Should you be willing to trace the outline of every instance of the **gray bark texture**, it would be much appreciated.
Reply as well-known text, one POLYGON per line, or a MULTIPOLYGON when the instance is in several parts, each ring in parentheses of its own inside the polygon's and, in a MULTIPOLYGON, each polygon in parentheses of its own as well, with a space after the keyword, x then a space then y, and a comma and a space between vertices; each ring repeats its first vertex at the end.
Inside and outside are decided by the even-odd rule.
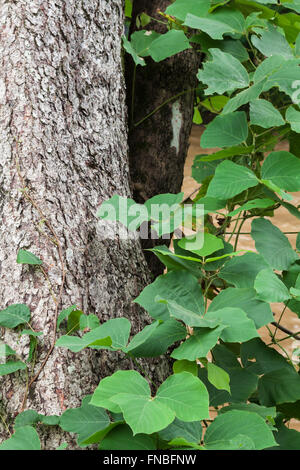
MULTIPOLYGON (((134 75, 132 58, 127 58, 126 76, 129 116, 131 117, 129 137, 130 169, 134 198, 137 202, 141 203, 157 194, 168 193, 179 193, 182 185, 184 166, 188 148, 193 115, 194 101, 194 92, 190 91, 177 98, 171 99, 185 90, 193 90, 197 84, 196 74, 200 64, 200 55, 195 50, 190 49, 156 64, 150 57, 145 67, 138 66, 134 75), (142 123, 136 126, 141 120, 168 100, 170 101, 142 123)), ((144 12, 151 17, 163 21, 163 17, 156 10, 164 11, 171 2, 167 0, 134 0, 133 7, 131 34, 137 29, 136 24, 136 17, 144 12)), ((150 253, 146 252, 146 259, 152 272, 156 276, 162 273, 164 268, 161 262, 150 253)), ((167 30, 165 26, 155 21, 151 21, 144 29, 165 33, 167 30)), ((166 240, 154 241, 149 239, 142 242, 145 249, 158 244, 169 244, 166 240)))
MULTIPOLYGON (((133 322, 135 331, 140 330, 146 321, 145 315, 132 302, 149 280, 147 268, 139 240, 106 239, 103 235, 103 226, 95 216, 101 202, 116 194, 130 196, 127 150, 126 110, 120 45, 123 32, 123 0, 0 0, 0 303, 0 310, 12 304, 23 303, 29 306, 32 316, 32 328, 45 334, 38 341, 36 373, 39 369, 52 341, 56 307, 53 297, 60 303, 59 310, 75 304, 87 314, 96 313, 102 323, 110 318, 125 316, 133 322), (16 263, 17 251, 23 248, 32 252, 42 259, 48 281, 40 269, 16 263), (53 234, 53 230, 61 248, 61 258, 53 234), (62 261, 65 269, 65 281, 62 287, 63 270, 62 261)), ((83 396, 92 392, 101 378, 129 365, 119 355, 86 351, 74 354, 63 348, 55 348, 36 382, 30 387, 26 407, 47 415, 60 414, 69 407, 78 407, 83 396)), ((26 374, 22 372, 0 378, 1 401, 0 408, 1 415, 9 425, 20 409, 26 386, 26 374)), ((2 329, 0 339, 16 350, 24 360, 29 348, 28 336, 19 337, 15 330, 2 329)), ((58 429, 42 433, 43 448, 54 449, 61 442, 62 436, 58 429)), ((8 437, 0 419, 0 442, 8 437)), ((152 376, 163 375, 163 363, 156 369, 152 376)))

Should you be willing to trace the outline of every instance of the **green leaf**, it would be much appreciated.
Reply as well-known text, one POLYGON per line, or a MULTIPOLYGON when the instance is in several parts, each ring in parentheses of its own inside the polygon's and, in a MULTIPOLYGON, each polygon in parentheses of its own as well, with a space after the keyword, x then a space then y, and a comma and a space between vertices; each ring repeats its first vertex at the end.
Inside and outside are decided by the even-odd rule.
POLYGON ((38 434, 34 428, 30 426, 25 426, 17 429, 13 435, 9 439, 5 441, 0 444, 0 450, 41 450, 41 446, 38 434))
POLYGON ((237 145, 245 141, 248 135, 248 129, 246 116, 245 112, 236 112, 225 115, 218 115, 206 128, 201 138, 201 148, 228 147, 237 145))
POLYGON ((257 251, 263 256, 273 269, 282 270, 287 270, 292 263, 298 259, 298 256, 292 248, 286 236, 275 226, 268 220, 261 218, 253 220, 252 225, 251 235, 254 240, 257 251))
POLYGON ((189 41, 182 30, 177 30, 173 29, 159 37, 152 42, 149 49, 149 53, 155 62, 159 62, 163 60, 187 49, 191 48, 189 41))
POLYGON ((268 263, 259 255, 255 253, 247 253, 242 256, 235 257, 226 262, 222 269, 220 271, 218 276, 238 288, 248 288, 253 287, 255 279, 258 273, 263 269, 268 267, 268 263))
POLYGON ((80 444, 87 439, 93 436, 93 441, 97 443, 97 433, 109 426, 110 420, 105 410, 101 408, 96 407, 89 404, 91 396, 87 396, 82 402, 81 408, 67 409, 62 415, 60 421, 60 427, 65 431, 66 431, 78 434, 78 443, 80 444))
POLYGON ((160 34, 154 31, 150 31, 142 30, 141 31, 137 31, 132 34, 130 38, 130 42, 137 55, 140 57, 145 57, 150 55, 150 47, 153 41, 161 36, 160 34))
MULTIPOLYGON (((223 95, 221 96, 211 96, 200 102, 200 105, 212 112, 216 114, 220 112, 226 104, 227 103, 229 99, 227 96, 223 95)), ((224 41, 220 41, 221 45, 224 41)))
POLYGON ((227 372, 221 368, 210 362, 208 362, 207 365, 208 378, 209 382, 213 385, 218 389, 223 390, 227 390, 230 394, 230 388, 229 381, 230 383, 230 378, 227 372))
POLYGON ((270 102, 263 99, 256 99, 250 103, 250 124, 255 125, 265 128, 280 126, 286 124, 280 113, 270 102))
POLYGON ((266 373, 260 378, 258 384, 258 392, 260 403, 265 406, 271 406, 283 403, 294 402, 300 399, 300 377, 292 366, 266 373))
POLYGON ((0 364, 0 376, 8 375, 20 370, 25 370, 27 367, 25 363, 21 361, 11 361, 3 364, 0 364))
POLYGON ((219 415, 211 424, 206 431, 204 440, 205 445, 210 445, 215 442, 231 440, 242 434, 248 437, 253 441, 255 449, 258 450, 264 449, 276 445, 272 432, 262 417, 254 413, 243 411, 234 410, 219 415))
MULTIPOLYGON (((170 319, 160 324, 152 331, 150 336, 142 343, 137 346, 133 349, 130 349, 130 354, 136 357, 155 357, 166 353, 167 349, 173 344, 178 341, 183 340, 186 336, 186 328, 179 322, 173 319, 170 319)), ((133 347, 132 341, 128 347, 133 347)), ((126 352, 126 348, 122 350, 126 352)))
POLYGON ((29 322, 31 317, 30 311, 28 306, 24 304, 14 304, 9 306, 5 309, 0 311, 0 326, 8 328, 14 328, 22 324, 29 322))
POLYGON ((20 264, 38 265, 42 265, 43 263, 43 261, 35 255, 29 251, 22 249, 21 248, 18 252, 17 257, 17 263, 20 264))
POLYGON ((197 239, 195 235, 189 237, 181 238, 178 244, 181 248, 185 249, 197 254, 199 256, 204 257, 224 248, 224 244, 222 239, 215 236, 209 233, 204 232, 203 236, 204 240, 199 243, 199 248, 197 245, 197 239), (193 249, 192 246, 196 246, 193 249))
POLYGON ((209 399, 207 390, 203 383, 196 377, 194 375, 187 372, 180 373, 169 376, 159 388, 156 395, 156 400, 173 410, 177 418, 185 422, 191 422, 209 418, 209 399))
POLYGON ((238 214, 243 211, 250 211, 254 209, 262 209, 267 208, 274 205, 275 204, 274 200, 270 199, 253 199, 240 206, 240 207, 228 213, 228 216, 232 217, 238 214))
POLYGON ((201 16, 207 14, 210 7, 210 3, 209 0, 176 0, 175 2, 168 6, 165 12, 167 14, 173 16, 182 21, 184 21, 188 13, 195 15, 199 15, 201 16))
POLYGON ((243 33, 245 22, 243 15, 238 11, 225 8, 224 9, 220 9, 216 12, 207 15, 202 17, 196 16, 192 14, 188 14, 185 19, 184 25, 189 27, 193 29, 198 29, 207 33, 211 38, 216 39, 223 39, 223 35, 226 33, 243 33))
POLYGON ((207 312, 213 312, 227 307, 240 308, 247 313, 247 316, 254 321, 257 329, 273 321, 273 315, 269 304, 256 299, 256 290, 249 288, 227 288, 219 293, 212 301, 207 312))
POLYGON ((199 70, 197 77, 199 81, 209 86, 205 91, 205 94, 211 94, 216 93, 221 94, 230 90, 235 90, 241 88, 246 88, 249 84, 249 76, 245 68, 241 65, 240 61, 228 53, 222 52, 221 50, 212 48, 213 49, 208 49, 212 56, 212 61, 204 62, 203 70, 199 70))
POLYGON ((213 329, 208 328, 204 328, 194 329, 194 334, 191 336, 172 352, 171 357, 178 360, 184 360, 194 361, 201 357, 205 357, 208 353, 216 344, 221 334, 225 327, 223 324, 213 329))
POLYGON ((151 450, 157 450, 153 438, 147 435, 143 434, 139 434, 133 435, 132 431, 129 426, 125 424, 121 424, 115 428, 105 436, 101 443, 99 447, 100 450, 144 450, 144 451, 151 450))
POLYGON ((283 302, 291 297, 288 290, 284 284, 273 271, 270 267, 262 270, 258 273, 254 283, 254 287, 257 292, 257 298, 266 302, 283 302))
POLYGON ((218 199, 229 199, 245 190, 258 184, 258 180, 253 172, 244 166, 238 165, 230 161, 224 161, 217 167, 215 175, 208 188, 207 196, 214 197, 218 199))
POLYGON ((127 53, 131 55, 136 65, 138 65, 145 66, 146 64, 145 60, 142 58, 138 56, 132 45, 124 35, 122 38, 123 42, 123 46, 127 53))
POLYGON ((274 27, 269 23, 269 30, 257 29, 256 30, 260 37, 253 35, 251 37, 251 41, 254 46, 266 57, 275 56, 279 53, 283 58, 290 59, 294 58, 292 50, 284 36, 274 27))
POLYGON ((243 310, 239 308, 225 307, 225 308, 218 310, 211 311, 211 310, 206 313, 205 318, 207 320, 211 319, 215 319, 219 320, 219 323, 227 326, 220 334, 221 339, 225 342, 244 342, 258 336, 254 322, 249 318, 243 310))
POLYGON ((300 112, 296 110, 295 110, 293 106, 289 106, 286 112, 286 121, 290 123, 291 127, 292 130, 298 133, 300 133, 300 112))
POLYGON ((169 310, 170 316, 183 321, 187 325, 192 327, 215 328, 219 323, 216 319, 208 320, 204 317, 185 308, 173 301, 162 299, 159 296, 159 301, 167 304, 169 310))
POLYGON ((290 366, 283 356, 276 351, 272 348, 268 347, 261 339, 255 338, 241 345, 241 357, 242 363, 247 369, 255 374, 259 375, 276 370, 281 369, 285 367, 290 368, 290 366))
POLYGON ((156 295, 168 300, 172 300, 176 302, 180 305, 200 315, 204 313, 204 303, 202 291, 196 277, 185 271, 172 271, 172 272, 159 276, 152 284, 148 285, 134 301, 143 307, 153 318, 163 320, 168 320, 170 317, 167 305, 155 301, 156 295))
POLYGON ((173 440, 177 438, 182 438, 189 442, 196 443, 200 443, 202 435, 202 429, 201 422, 197 421, 195 422, 191 422, 187 423, 176 418, 168 427, 163 430, 159 432, 159 436, 162 440, 169 441, 173 440))
POLYGON ((296 157, 289 152, 285 151, 278 151, 276 152, 271 152, 266 159, 263 164, 262 169, 262 178, 264 179, 271 180, 274 184, 287 191, 300 191, 300 159, 296 157))

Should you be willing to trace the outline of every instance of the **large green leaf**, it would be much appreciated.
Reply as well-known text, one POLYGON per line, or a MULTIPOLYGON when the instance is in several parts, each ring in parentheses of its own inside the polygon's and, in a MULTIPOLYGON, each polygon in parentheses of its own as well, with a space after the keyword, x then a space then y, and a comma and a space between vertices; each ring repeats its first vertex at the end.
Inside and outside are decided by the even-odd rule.
POLYGON ((204 313, 204 303, 202 291, 196 277, 185 271, 174 271, 160 276, 151 284, 147 286, 135 300, 135 302, 142 306, 153 318, 163 320, 169 319, 169 313, 167 305, 155 301, 156 296, 160 296, 162 298, 175 301, 180 305, 200 315, 204 313))
POLYGON ((243 15, 239 11, 223 8, 225 9, 220 9, 216 12, 200 17, 192 14, 188 14, 185 19, 184 25, 188 26, 194 29, 198 29, 207 33, 211 38, 216 39, 223 39, 223 35, 226 33, 242 33, 244 29, 245 23, 243 15))
POLYGON ((30 426, 25 426, 17 429, 13 435, 9 439, 5 441, 0 444, 0 450, 41 450, 41 446, 38 434, 34 428, 30 426))
POLYGON ((191 336, 172 352, 171 357, 178 360, 182 360, 185 359, 190 361, 194 361, 201 357, 205 357, 208 353, 216 344, 219 338, 222 331, 224 330, 225 326, 221 325, 213 329, 207 328, 195 328, 192 336, 191 336))
POLYGON ((67 409, 62 415, 60 421, 60 427, 65 431, 66 431, 78 434, 78 442, 79 444, 88 438, 92 438, 93 442, 97 442, 97 433, 109 426, 110 420, 105 410, 101 408, 96 407, 89 404, 91 396, 87 396, 82 402, 81 408, 67 409))
POLYGON ((270 23, 269 30, 260 29, 256 29, 256 31, 260 37, 253 35, 251 37, 252 44, 266 57, 275 56, 279 53, 283 57, 287 59, 292 59, 294 56, 292 50, 284 36, 274 27, 270 23))
POLYGON ((233 410, 226 413, 220 414, 207 429, 204 440, 205 445, 210 445, 215 442, 222 441, 228 441, 236 437, 241 434, 246 436, 253 441, 255 449, 258 450, 264 449, 276 445, 271 429, 265 422, 263 418, 257 414, 246 411, 233 410))
POLYGON ((154 31, 152 31, 141 30, 133 33, 130 38, 130 42, 137 55, 140 57, 146 57, 150 55, 150 47, 153 41, 159 37, 160 37, 160 34, 154 31))
POLYGON ((242 88, 246 88, 249 84, 249 76, 245 68, 241 65, 240 61, 228 53, 222 52, 221 50, 212 48, 208 50, 212 56, 212 60, 205 63, 202 70, 199 70, 197 77, 198 77, 199 81, 209 86, 205 91, 205 94, 211 94, 216 93, 221 94, 230 90, 234 90, 242 88))
POLYGON ((272 371, 267 373, 260 378, 258 384, 258 392, 260 403, 265 406, 271 406, 283 403, 294 402, 300 399, 300 377, 298 373, 291 367, 285 367, 281 369, 272 371))
POLYGON ((206 14, 210 8, 210 4, 209 0, 176 0, 175 2, 168 6, 166 10, 166 14, 173 16, 177 18, 182 21, 184 21, 187 15, 190 14, 202 16, 206 14))
POLYGON ((163 60, 187 49, 191 48, 189 41, 182 30, 173 29, 159 37, 152 42, 149 48, 149 52, 151 56, 155 62, 159 62, 163 60))
POLYGON ((268 267, 268 263, 264 259, 263 257, 255 253, 247 253, 242 256, 234 257, 225 263, 225 264, 219 273, 219 277, 239 288, 248 288, 253 287, 255 278, 259 272, 263 269, 268 267))
POLYGON ((179 322, 173 319, 170 319, 160 324, 154 329, 150 331, 150 335, 142 342, 139 344, 133 343, 135 336, 128 346, 124 351, 129 351, 131 356, 140 357, 154 357, 159 356, 166 353, 167 349, 176 342, 182 340, 186 337, 186 328, 179 322))
POLYGON ((272 348, 268 347, 261 339, 255 338, 241 345, 241 357, 242 363, 246 368, 247 370, 259 375, 269 372, 284 368, 285 367, 290 368, 290 366, 283 356, 276 351, 272 348))
POLYGON ((201 138, 201 148, 228 147, 235 146, 240 144, 246 140, 248 135, 248 129, 246 116, 245 112, 239 112, 229 113, 225 115, 218 115, 206 128, 201 138))
POLYGON ((28 306, 24 304, 14 304, 9 306, 5 309, 0 311, 0 326, 7 328, 14 328, 22 324, 29 322, 31 317, 30 310, 28 306))
POLYGON ((257 298, 266 302, 283 302, 291 297, 287 288, 285 285, 273 271, 271 268, 267 268, 260 271, 257 275, 254 283, 254 287, 257 292, 257 298))
POLYGON ((160 299, 160 301, 167 304, 169 310, 170 316, 183 321, 187 325, 194 327, 214 328, 220 323, 214 319, 208 320, 204 317, 187 309, 173 301, 160 299))
POLYGON ((242 342, 247 341, 255 337, 259 336, 256 330, 254 322, 249 318, 243 310, 239 308, 226 307, 219 310, 210 311, 206 313, 205 318, 207 320, 211 319, 215 319, 219 320, 219 323, 228 326, 221 332, 220 337, 224 342, 242 342))
POLYGON ((105 407, 112 411, 117 412, 121 410, 127 423, 133 431, 134 435, 140 433, 151 434, 165 428, 174 420, 175 416, 184 421, 192 421, 199 419, 206 419, 208 416, 208 394, 204 386, 199 379, 189 373, 185 372, 171 376, 159 387, 157 394, 155 398, 151 398, 149 384, 141 375, 134 371, 118 371, 110 377, 102 380, 94 393, 91 403, 96 406, 105 407))
MULTIPOLYGON (((198 162, 210 162, 227 158, 240 155, 249 154, 251 153, 254 147, 252 146, 244 147, 246 146, 236 146, 228 148, 227 148, 223 150, 216 152, 212 154, 204 155, 198 155, 196 156, 194 161, 194 165, 198 162)), ((215 172, 215 167, 214 170, 212 174, 215 172)), ((196 179, 194 175, 193 177, 196 179)))
POLYGON ((292 248, 286 236, 275 226, 267 219, 260 218, 253 220, 252 225, 251 235, 255 242, 256 249, 266 260, 272 268, 279 270, 287 270, 292 263, 298 259, 298 256, 292 248))
POLYGON ((258 180, 253 172, 244 166, 238 165, 230 161, 224 161, 217 167, 215 175, 208 188, 207 196, 214 197, 220 199, 229 199, 245 190, 258 184, 258 180))
POLYGON ((209 413, 208 409, 209 405, 209 400, 208 393, 203 383, 196 377, 194 375, 187 372, 182 372, 182 373, 171 375, 165 381, 159 388, 156 395, 157 400, 173 410, 177 418, 185 422, 191 422, 209 418, 209 413))
POLYGON ((260 328, 273 320, 273 315, 269 304, 256 299, 256 290, 249 288, 227 288, 219 293, 213 300, 209 307, 208 311, 211 312, 227 307, 233 307, 240 308, 247 313, 248 317, 254 321, 256 328, 260 328))
POLYGON ((300 191, 300 159, 296 157, 289 152, 285 151, 277 151, 270 153, 264 162, 262 168, 262 179, 271 180, 274 184, 283 189, 287 191, 300 191))
POLYGON ((250 124, 255 125, 265 128, 280 126, 286 124, 280 113, 270 102, 263 99, 257 99, 250 102, 250 124))

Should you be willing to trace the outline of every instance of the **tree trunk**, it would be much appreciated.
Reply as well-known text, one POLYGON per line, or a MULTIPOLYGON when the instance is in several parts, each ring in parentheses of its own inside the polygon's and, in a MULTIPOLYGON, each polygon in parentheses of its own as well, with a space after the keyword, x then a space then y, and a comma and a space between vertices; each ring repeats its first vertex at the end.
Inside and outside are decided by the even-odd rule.
MULTIPOLYGON (((23 303, 31 308, 33 329, 45 333, 39 343, 35 373, 39 370, 53 339, 55 316, 61 309, 75 304, 86 313, 96 313, 102 323, 112 317, 127 316, 138 331, 147 319, 132 301, 150 279, 139 240, 107 239, 104 234, 104 227, 95 216, 99 205, 114 194, 129 196, 129 171, 127 155, 125 94, 121 64, 120 38, 123 33, 123 0, 17 0, 13 2, 0 0, 0 210, 2 222, 0 226, 0 310, 12 304, 23 303), (44 271, 16 263, 17 251, 22 248, 30 250, 43 260, 44 271)), ((101 378, 127 366, 117 354, 111 355, 104 352, 98 355, 90 351, 74 354, 64 349, 55 348, 40 375, 30 388, 26 407, 44 414, 61 414, 66 408, 78 406, 83 396, 92 392, 101 378)), ((26 375, 22 372, 1 378, 1 413, 9 423, 20 409, 26 386, 26 375)), ((21 337, 13 330, 2 329, 2 340, 15 349, 25 359, 29 343, 27 335, 21 337)), ((43 444, 47 449, 55 448, 61 440, 61 434, 57 431, 43 435, 43 444)), ((0 420, 0 441, 7 436, 0 420)))
MULTIPOLYGON (((133 61, 129 57, 126 75, 127 91, 130 122, 129 142, 130 162, 130 172, 133 185, 133 194, 136 201, 141 202, 157 194, 166 193, 180 193, 183 177, 183 173, 192 123, 194 102, 194 89, 197 84, 196 73, 200 64, 199 54, 192 48, 157 64, 151 59, 147 59, 147 67, 138 66, 134 72, 133 61), (166 105, 157 110, 153 115, 137 125, 146 116, 167 101, 166 105), (187 92, 176 98, 183 90, 187 92)), ((131 33, 136 30, 136 18, 143 12, 161 21, 163 17, 158 14, 157 10, 165 11, 166 7, 170 4, 170 0, 134 0, 133 7, 131 33)), ((146 252, 146 258, 152 273, 156 276, 162 272, 164 268, 159 260, 146 252)), ((144 29, 154 30, 161 33, 166 33, 166 27, 160 23, 153 21, 144 29)), ((149 239, 142 242, 145 249, 161 243, 169 244, 166 240, 156 241, 149 239)))

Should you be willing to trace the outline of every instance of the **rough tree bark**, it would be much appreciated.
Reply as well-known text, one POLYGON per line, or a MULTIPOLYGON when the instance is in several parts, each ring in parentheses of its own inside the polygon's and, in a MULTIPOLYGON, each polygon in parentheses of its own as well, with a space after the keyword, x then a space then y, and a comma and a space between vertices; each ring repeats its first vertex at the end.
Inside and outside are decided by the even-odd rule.
MULTIPOLYGON (((130 196, 127 151, 126 106, 121 61, 120 38, 123 33, 123 0, 20 0, 10 1, 0 0, 0 6, 0 310, 17 303, 27 304, 31 309, 34 330, 44 332, 43 340, 39 339, 37 371, 46 355, 52 339, 56 306, 43 273, 39 270, 16 264, 16 254, 21 247, 30 250, 43 260, 46 273, 61 310, 75 303, 86 313, 96 313, 102 322, 112 317, 127 316, 139 330, 146 320, 132 301, 150 279, 139 240, 103 239, 102 226, 95 216, 100 203, 115 194, 130 196), (48 224, 53 228, 61 248, 62 259, 59 255, 59 250, 48 224), (66 275, 62 286, 62 261, 66 275)), ((85 351, 76 355, 62 348, 54 350, 39 377, 29 391, 27 406, 45 414, 61 414, 66 408, 79 406, 82 396, 92 392, 101 378, 127 366, 117 355, 97 354, 85 351)), ((1 414, 9 423, 19 410, 24 396, 26 378, 24 373, 17 373, 0 379, 1 399, 1 414)), ((28 338, 22 335, 21 340, 13 330, 2 329, 1 339, 15 349, 24 359, 28 350, 28 338)), ((49 449, 55 448, 62 438, 57 431, 43 435, 43 445, 49 449)), ((0 441, 8 437, 0 420, 0 441)), ((156 369, 155 374, 164 374, 162 362, 160 371, 156 369)))
MULTIPOLYGON (((136 201, 142 203, 147 199, 157 194, 166 193, 179 193, 182 183, 184 166, 192 123, 194 100, 194 91, 188 91, 177 98, 171 99, 185 90, 193 90, 197 84, 196 73, 200 64, 200 56, 196 51, 190 49, 159 63, 155 63, 152 59, 147 59, 147 67, 138 66, 134 75, 134 68, 132 58, 127 58, 126 78, 129 115, 131 119, 129 137, 130 171, 133 187, 133 194, 136 201), (168 103, 139 125, 135 125, 163 103, 170 100, 168 103)), ((143 11, 151 17, 162 21, 163 17, 157 13, 158 9, 162 11, 170 4, 170 0, 134 0, 132 16, 131 33, 136 30, 136 19, 143 11)), ((162 272, 164 268, 161 262, 150 253, 146 252, 146 259, 152 272, 156 276, 162 272)), ((154 30, 161 33, 166 32, 166 26, 152 20, 145 29, 154 30)), ((149 239, 143 242, 143 247, 148 248, 158 244, 169 243, 165 240, 156 241, 149 239)))

